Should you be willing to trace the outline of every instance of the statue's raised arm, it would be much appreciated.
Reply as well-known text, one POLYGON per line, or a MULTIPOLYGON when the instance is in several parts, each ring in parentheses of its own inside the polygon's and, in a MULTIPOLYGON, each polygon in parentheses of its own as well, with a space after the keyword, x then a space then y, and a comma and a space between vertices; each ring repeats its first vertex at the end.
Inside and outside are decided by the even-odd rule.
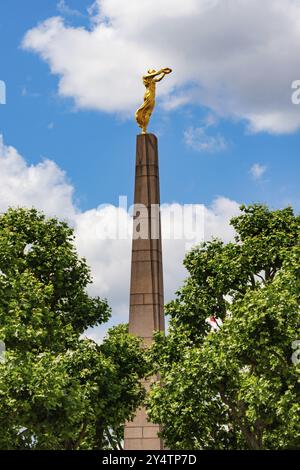
POLYGON ((136 120, 144 135, 147 131, 147 127, 155 105, 156 83, 161 81, 166 75, 171 73, 172 69, 168 68, 164 68, 158 71, 152 69, 148 70, 147 74, 143 76, 143 82, 146 88, 146 91, 144 97, 144 102, 136 112, 135 114, 136 120))

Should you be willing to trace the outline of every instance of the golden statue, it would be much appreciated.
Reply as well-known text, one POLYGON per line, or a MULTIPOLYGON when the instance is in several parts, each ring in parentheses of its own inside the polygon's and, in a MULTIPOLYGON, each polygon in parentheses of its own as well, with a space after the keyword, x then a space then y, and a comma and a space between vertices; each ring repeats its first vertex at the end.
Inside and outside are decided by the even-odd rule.
POLYGON ((168 68, 164 68, 158 71, 152 69, 148 71, 147 75, 143 75, 143 82, 146 88, 146 91, 144 97, 144 102, 136 112, 135 117, 138 124, 141 129, 144 135, 147 131, 147 127, 155 105, 156 83, 161 81, 166 75, 171 73, 172 69, 168 68))

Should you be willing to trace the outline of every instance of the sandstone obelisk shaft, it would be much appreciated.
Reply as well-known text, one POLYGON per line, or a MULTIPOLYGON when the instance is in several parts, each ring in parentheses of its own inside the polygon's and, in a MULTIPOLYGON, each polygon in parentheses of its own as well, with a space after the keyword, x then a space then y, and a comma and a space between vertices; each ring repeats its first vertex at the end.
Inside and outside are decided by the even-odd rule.
MULTIPOLYGON (((139 134, 137 140, 135 186, 134 203, 135 207, 134 214, 134 224, 132 248, 130 300, 129 333, 142 337, 145 346, 150 345, 153 337, 153 332, 159 330, 164 332, 164 322, 163 307, 164 303, 163 286, 162 251, 159 204, 160 200, 158 154, 157 137, 152 134, 139 134), (140 230, 141 238, 135 237, 140 230)), ((148 421, 145 409, 139 409, 133 421, 126 424, 125 431, 125 441, 124 448, 128 450, 155 450, 163 448, 163 443, 157 435, 159 431, 159 426, 153 424, 148 421)), ((145 380, 144 384, 147 389, 148 384, 145 380)))

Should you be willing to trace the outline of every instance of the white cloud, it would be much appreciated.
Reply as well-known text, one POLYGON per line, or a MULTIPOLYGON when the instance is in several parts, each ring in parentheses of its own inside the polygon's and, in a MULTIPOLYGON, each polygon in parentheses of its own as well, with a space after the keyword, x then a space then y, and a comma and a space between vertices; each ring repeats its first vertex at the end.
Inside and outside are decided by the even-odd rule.
POLYGON ((206 127, 197 127, 199 128, 189 127, 184 133, 184 140, 187 146, 192 148, 194 150, 200 152, 215 153, 223 151, 227 148, 227 143, 225 139, 222 135, 209 135, 207 132, 206 127))
POLYGON ((206 208, 205 212, 205 216, 204 235, 205 240, 209 240, 213 237, 217 237, 222 239, 223 241, 228 242, 234 238, 235 234, 234 230, 229 223, 231 218, 239 214, 239 203, 224 197, 219 196, 214 200, 210 206, 206 208))
POLYGON ((36 165, 28 165, 24 159, 17 151, 14 147, 4 145, 2 135, 0 135, 0 211, 2 212, 6 210, 8 206, 34 206, 50 215, 58 215, 72 221, 76 214, 76 209, 72 202, 73 188, 68 182, 65 173, 52 161, 47 159, 36 165))
POLYGON ((2 80, 0 80, 0 105, 5 105, 6 103, 6 85, 4 81, 2 80))
POLYGON ((199 127, 190 127, 184 131, 184 140, 186 145, 194 150, 198 152, 207 153, 216 153, 224 151, 228 148, 228 143, 225 138, 221 135, 216 133, 212 134, 211 128, 217 127, 218 122, 218 118, 214 113, 209 113, 203 118, 199 127))
POLYGON ((267 167, 258 163, 256 163, 251 167, 250 172, 252 176, 255 180, 260 180, 267 170, 267 167))
MULTIPOLYGON (((0 212, 4 212, 9 207, 35 207, 50 215, 65 219, 74 227, 76 236, 76 244, 79 254, 85 257, 91 268, 94 281, 89 290, 91 294, 107 298, 113 310, 113 318, 111 323, 127 322, 128 318, 129 284, 130 272, 131 242, 130 237, 117 240, 104 238, 105 228, 109 229, 109 234, 114 235, 117 229, 117 223, 131 231, 131 217, 126 209, 110 205, 102 206, 86 211, 81 211, 73 204, 73 197, 74 189, 68 181, 66 174, 51 160, 46 160, 36 165, 28 165, 23 157, 11 146, 6 146, 0 134, 0 212)), ((209 239, 213 236, 218 236, 227 241, 233 238, 234 234, 233 230, 229 225, 230 218, 238 213, 238 203, 219 196, 210 207, 204 208, 204 239, 209 239)), ((171 299, 187 274, 182 265, 183 258, 187 248, 187 239, 163 240, 164 260, 165 295, 166 301, 171 299)), ((162 209, 162 229, 165 234, 169 223, 169 212, 175 207, 183 209, 179 204, 165 204, 162 209)), ((183 230, 181 218, 175 218, 176 233, 187 233, 183 230)), ((106 326, 89 333, 92 337, 97 338, 102 337, 106 326)), ((202 241, 203 237, 202 231, 198 230, 193 242, 202 241)))
POLYGON ((245 120, 252 132, 265 131, 276 133, 293 132, 300 128, 300 110, 291 103, 291 83, 299 77, 299 69, 297 61, 300 36, 300 2, 295 0, 160 0, 158 9, 151 0, 97 0, 89 12, 92 26, 88 29, 66 25, 61 17, 51 17, 26 33, 22 46, 39 54, 49 65, 52 73, 59 76, 59 92, 61 96, 74 98, 78 107, 92 109, 133 114, 135 108, 141 100, 143 92, 140 76, 150 67, 171 66, 175 71, 158 88, 158 92, 163 98, 165 108, 172 109, 188 102, 206 106, 220 116, 245 120))
POLYGON ((80 16, 78 17, 84 16, 79 10, 71 8, 66 2, 65 0, 59 0, 59 1, 57 4, 57 10, 58 10, 60 14, 70 16, 80 16))

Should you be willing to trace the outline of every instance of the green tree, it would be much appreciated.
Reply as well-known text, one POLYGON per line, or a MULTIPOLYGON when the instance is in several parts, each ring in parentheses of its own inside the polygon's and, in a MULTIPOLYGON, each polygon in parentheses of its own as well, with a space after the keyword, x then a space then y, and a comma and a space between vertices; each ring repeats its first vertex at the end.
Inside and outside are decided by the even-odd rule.
POLYGON ((119 448, 122 442, 124 421, 131 418, 145 394, 138 381, 145 374, 145 364, 138 339, 129 336, 125 324, 112 328, 101 345, 82 337, 86 328, 98 325, 108 320, 111 313, 106 301, 90 297, 85 290, 91 281, 90 272, 84 259, 79 258, 74 247, 73 230, 64 223, 52 218, 47 218, 36 210, 10 209, 0 217, 0 338, 6 345, 5 359, 0 362, 0 449, 88 449, 119 448))
POLYGON ((152 420, 162 425, 167 447, 174 449, 276 449, 300 448, 300 365, 291 361, 293 341, 300 339, 300 216, 295 216, 291 208, 273 211, 262 205, 254 205, 247 207, 241 206, 241 215, 230 221, 237 233, 235 242, 225 244, 216 238, 195 248, 186 256, 184 264, 190 274, 174 301, 168 304, 167 311, 171 318, 168 337, 158 335, 150 355, 154 372, 160 371, 162 386, 153 386, 148 405, 152 420), (213 330, 208 321, 209 317, 215 326, 213 330))

